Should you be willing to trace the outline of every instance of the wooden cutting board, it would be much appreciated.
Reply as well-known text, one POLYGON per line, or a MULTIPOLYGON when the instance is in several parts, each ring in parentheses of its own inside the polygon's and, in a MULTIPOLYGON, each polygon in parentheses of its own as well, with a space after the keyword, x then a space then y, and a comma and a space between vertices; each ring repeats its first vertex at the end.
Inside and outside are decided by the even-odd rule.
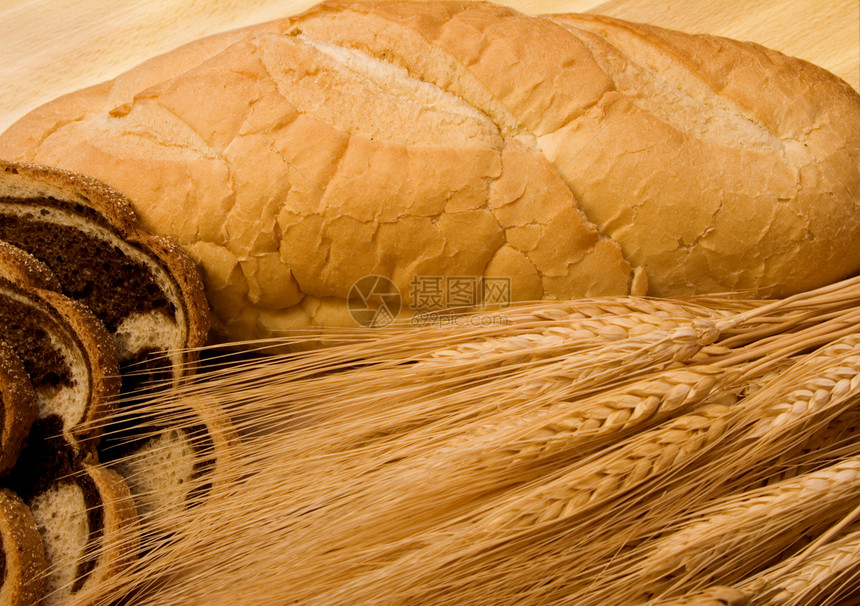
MULTIPOLYGON (((314 4, 315 0, 79 0, 0 0, 0 82, 0 130, 34 107, 61 94, 108 79, 146 59, 201 36, 301 12, 314 4)), ((574 0, 500 0, 526 13, 567 12, 595 12, 691 32, 702 32, 754 41, 812 62, 830 70, 860 90, 860 0, 574 0)))

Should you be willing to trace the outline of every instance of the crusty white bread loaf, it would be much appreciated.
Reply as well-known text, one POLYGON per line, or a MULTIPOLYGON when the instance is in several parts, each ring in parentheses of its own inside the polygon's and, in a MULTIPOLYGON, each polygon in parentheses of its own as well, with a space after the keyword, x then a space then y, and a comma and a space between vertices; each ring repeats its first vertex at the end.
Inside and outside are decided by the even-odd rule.
POLYGON ((202 267, 221 336, 240 340, 322 325, 354 325, 346 301, 351 285, 373 273, 391 278, 408 304, 416 277, 508 277, 513 300, 631 293, 661 295, 738 290, 757 296, 785 295, 843 277, 860 269, 860 212, 860 94, 821 68, 752 44, 580 15, 532 17, 484 2, 394 2, 329 2, 299 16, 207 38, 145 63, 110 82, 71 94, 36 109, 0 136, 0 157, 60 166, 97 177, 128 195, 147 228, 177 238, 202 267))
POLYGON ((0 606, 33 606, 39 603, 43 595, 46 565, 44 547, 34 519, 29 509, 18 496, 6 489, 0 489, 0 606))
POLYGON ((192 262, 178 246, 141 228, 128 202, 118 193, 91 178, 47 167, 0 162, 0 239, 26 250, 49 267, 58 290, 89 308, 103 323, 111 334, 124 376, 124 391, 129 391, 141 383, 156 380, 176 383, 191 370, 196 357, 195 348, 205 344, 208 332, 208 308, 198 274, 192 262))
POLYGON ((0 323, 4 327, 3 338, 21 360, 35 391, 38 414, 22 456, 27 458, 27 451, 38 451, 46 447, 37 437, 66 443, 76 453, 93 452, 108 416, 115 406, 119 392, 119 369, 115 350, 106 329, 87 308, 57 292, 55 280, 45 266, 22 250, 0 241, 0 323))
POLYGON ((37 400, 30 378, 14 349, 0 339, 0 479, 11 469, 18 457, 25 439, 38 413, 37 400))

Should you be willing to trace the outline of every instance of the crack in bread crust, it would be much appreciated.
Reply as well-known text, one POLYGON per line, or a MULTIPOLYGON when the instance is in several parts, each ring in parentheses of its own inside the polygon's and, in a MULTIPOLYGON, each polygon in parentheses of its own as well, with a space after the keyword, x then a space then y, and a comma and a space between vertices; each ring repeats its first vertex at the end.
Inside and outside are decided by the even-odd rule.
POLYGON ((617 91, 621 92, 643 110, 654 114, 678 130, 725 146, 771 152, 777 151, 786 145, 787 141, 779 138, 757 114, 730 99, 723 99, 681 57, 672 54, 667 45, 660 45, 631 29, 620 27, 606 29, 599 27, 600 21, 559 16, 552 20, 563 26, 587 47, 604 72, 611 75, 617 91), (629 50, 613 43, 617 38, 619 43, 626 41, 630 44, 629 50))

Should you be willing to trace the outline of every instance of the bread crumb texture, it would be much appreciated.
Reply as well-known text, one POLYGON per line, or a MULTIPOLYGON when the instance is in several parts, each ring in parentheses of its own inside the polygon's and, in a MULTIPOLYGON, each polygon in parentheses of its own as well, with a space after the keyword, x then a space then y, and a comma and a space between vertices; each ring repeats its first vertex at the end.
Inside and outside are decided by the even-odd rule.
POLYGON ((32 111, 0 137, 0 157, 59 166, 99 178, 131 198, 146 228, 177 239, 199 264, 222 338, 243 339, 326 325, 354 326, 346 302, 350 286, 366 275, 387 275, 406 298, 417 276, 509 276, 513 300, 645 293, 662 296, 740 290, 755 296, 783 296, 842 278, 860 268, 860 253, 853 244, 860 232, 860 94, 825 70, 756 45, 582 15, 531 17, 487 3, 399 2, 325 3, 302 15, 204 39, 145 63, 110 82, 68 95, 32 111))

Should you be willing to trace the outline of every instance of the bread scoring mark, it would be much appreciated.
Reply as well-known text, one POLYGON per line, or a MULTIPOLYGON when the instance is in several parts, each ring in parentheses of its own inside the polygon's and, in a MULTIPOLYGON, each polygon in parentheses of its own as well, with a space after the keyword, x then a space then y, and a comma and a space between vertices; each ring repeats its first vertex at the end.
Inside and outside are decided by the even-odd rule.
POLYGON ((557 16, 551 20, 564 27, 590 50, 595 60, 612 79, 617 89, 641 109, 657 117, 680 132, 727 147, 768 152, 780 151, 786 143, 778 138, 757 115, 748 109, 718 94, 688 65, 651 40, 624 28, 597 21, 557 16))
MULTIPOLYGON (((340 129, 346 128, 348 133, 354 135, 347 139, 347 146, 339 149, 334 168, 328 172, 325 185, 316 184, 305 178, 319 194, 331 212, 325 213, 326 209, 319 209, 315 214, 320 215, 333 213, 343 221, 351 219, 356 222, 348 226, 359 241, 365 242, 376 251, 374 264, 395 268, 398 264, 397 260, 391 258, 388 250, 380 249, 376 243, 379 232, 389 223, 380 213, 387 213, 389 209, 380 209, 374 216, 351 216, 350 210, 342 204, 333 202, 340 198, 331 192, 332 185, 341 175, 351 145, 367 145, 367 141, 373 141, 374 137, 363 132, 354 133, 348 124, 341 124, 340 129), (372 229, 371 233, 365 233, 365 227, 372 229)), ((444 92, 430 85, 422 86, 421 81, 415 81, 393 66, 386 66, 369 57, 361 59, 359 54, 346 50, 340 52, 330 46, 325 48, 330 54, 326 55, 315 49, 315 55, 323 54, 329 61, 349 55, 349 61, 354 69, 358 63, 366 69, 370 63, 376 70, 376 78, 381 72, 391 77, 391 72, 397 73, 396 78, 402 78, 400 93, 407 91, 406 97, 379 90, 380 86, 376 83, 355 72, 349 86, 355 86, 356 82, 367 81, 378 93, 391 97, 398 97, 396 103, 402 107, 404 103, 414 106, 422 112, 429 111, 440 113, 438 109, 430 107, 414 99, 416 85, 421 91, 420 95, 434 97, 437 101, 442 96, 449 107, 443 113, 450 116, 452 103, 455 108, 455 113, 486 125, 488 120, 479 112, 464 111, 464 103, 444 97, 444 92), (354 80, 355 75, 361 76, 359 81, 354 80)), ((332 257, 332 245, 335 241, 322 233, 319 245, 323 258, 318 264, 324 268, 331 267, 334 261, 332 257)), ((311 279, 307 276, 303 277, 301 272, 294 267, 291 274, 304 293, 317 295, 330 293, 322 293, 305 285, 305 279, 311 279)), ((411 213, 415 216, 429 217, 456 214, 447 210, 437 210, 431 214, 421 212, 411 207, 398 211, 401 216, 411 213)), ((273 150, 279 153, 287 164, 297 170, 281 152, 275 148, 274 142, 267 136, 273 150)), ((303 213, 289 213, 297 220, 301 221, 307 218, 303 213)), ((489 176, 483 176, 486 190, 493 179, 489 176)), ((492 134, 498 139, 498 131, 490 123, 492 134)), ((288 231, 281 224, 281 233, 289 237, 288 231)), ((335 70, 343 71, 345 67, 338 63, 335 70)), ((390 144, 390 138, 387 135, 381 139, 390 144)), ((445 238, 441 234, 438 239, 444 243, 445 238)), ((313 115, 312 108, 304 110, 313 115)), ((262 137, 260 129, 256 129, 262 137)))
MULTIPOLYGON (((343 65, 348 69, 378 85, 380 89, 390 94, 394 94, 408 101, 417 103, 425 107, 455 114, 460 114, 477 121, 492 122, 487 114, 459 97, 433 83, 413 77, 406 69, 382 60, 355 49, 302 36, 298 36, 301 40, 343 65)), ((493 122, 494 127, 498 132, 499 126, 493 122)))
POLYGON ((386 65, 370 57, 363 58, 348 51, 335 51, 332 46, 323 46, 324 52, 301 37, 295 38, 272 34, 261 34, 250 39, 262 53, 264 66, 281 95, 301 113, 312 115, 347 134, 404 146, 433 145, 491 145, 500 139, 497 127, 487 117, 458 105, 452 96, 436 94, 432 104, 424 103, 430 89, 393 66, 386 65))
MULTIPOLYGON (((445 50, 423 36, 423 32, 413 31, 383 11, 369 10, 361 4, 339 6, 338 12, 312 13, 301 17, 301 31, 303 39, 337 47, 347 52, 356 53, 382 65, 369 70, 371 75, 390 70, 403 70, 403 74, 411 80, 437 88, 454 99, 456 103, 467 105, 494 124, 501 134, 516 139, 529 146, 535 147, 534 137, 504 105, 459 61, 445 50), (417 45, 421 47, 417 53, 412 52, 417 45)), ((388 83, 383 83, 380 89, 389 88, 388 83)), ((360 57, 359 62, 364 63, 365 59, 360 57)))

